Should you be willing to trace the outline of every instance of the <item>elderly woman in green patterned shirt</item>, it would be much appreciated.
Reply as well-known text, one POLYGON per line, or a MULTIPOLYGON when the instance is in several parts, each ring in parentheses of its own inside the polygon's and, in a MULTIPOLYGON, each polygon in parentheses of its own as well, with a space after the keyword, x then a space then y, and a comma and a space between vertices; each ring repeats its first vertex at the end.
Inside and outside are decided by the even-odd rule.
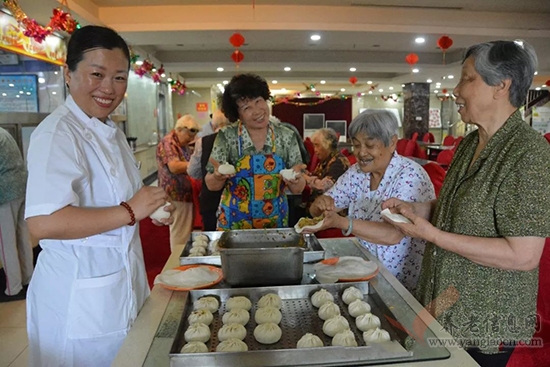
POLYGON ((516 343, 530 340, 535 330, 538 277, 538 267, 546 237, 550 236, 550 149, 547 142, 522 119, 519 109, 524 103, 537 66, 536 54, 531 46, 521 41, 497 41, 471 46, 464 56, 461 79, 453 91, 460 115, 465 123, 477 125, 478 129, 466 136, 459 146, 448 171, 438 200, 422 203, 405 203, 396 199, 387 200, 382 206, 411 219, 412 224, 392 223, 406 235, 428 240, 416 295, 429 311, 482 366, 505 366, 516 343))
POLYGON ((289 210, 285 190, 287 186, 291 193, 301 193, 305 186, 305 181, 300 172, 304 167, 294 131, 278 123, 271 122, 268 101, 270 93, 267 83, 263 78, 252 74, 241 74, 233 77, 231 81, 225 88, 222 101, 222 110, 228 119, 235 123, 220 130, 215 140, 205 178, 205 182, 209 190, 214 191, 224 189, 218 211, 217 229, 279 228, 288 226, 288 216, 289 210), (219 172, 220 163, 228 163, 235 168, 235 173, 219 172), (292 169, 294 174, 285 178, 280 171, 292 169))

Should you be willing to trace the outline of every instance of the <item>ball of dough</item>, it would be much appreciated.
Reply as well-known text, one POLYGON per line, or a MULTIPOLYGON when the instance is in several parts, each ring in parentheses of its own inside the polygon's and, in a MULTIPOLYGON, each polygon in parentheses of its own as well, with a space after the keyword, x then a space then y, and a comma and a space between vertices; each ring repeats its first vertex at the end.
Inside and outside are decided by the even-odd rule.
POLYGON ((202 257, 206 255, 199 253, 192 253, 194 254, 189 254, 188 257, 202 257))
POLYGON ((208 243, 210 239, 209 238, 208 236, 204 234, 199 234, 201 235, 198 235, 194 238, 196 242, 197 240, 201 241, 204 241, 208 243))
POLYGON ((273 323, 265 323, 257 326, 254 330, 254 336, 257 341, 262 344, 273 344, 279 341, 282 335, 282 330, 277 324, 273 323))
POLYGON ((333 337, 332 342, 332 346, 342 346, 349 347, 354 346, 354 347, 358 346, 358 344, 352 331, 348 329, 338 333, 333 337))
POLYGON ((248 347, 246 343, 239 339, 233 338, 221 342, 216 348, 216 352, 233 352, 248 351, 248 347))
POLYGON ((204 353, 208 352, 208 349, 206 345, 202 342, 189 342, 184 345, 181 350, 180 353, 204 353))
POLYGON ((244 309, 248 311, 251 309, 252 305, 251 301, 246 297, 242 296, 236 296, 234 297, 230 297, 226 302, 226 308, 227 310, 240 309, 244 309))
POLYGON ((204 256, 206 252, 206 249, 203 247, 198 246, 196 247, 192 247, 189 252, 190 255, 199 255, 204 256))
POLYGON ((198 341, 203 343, 209 340, 211 335, 209 327, 206 325, 201 323, 197 323, 189 326, 187 330, 185 331, 184 336, 185 340, 188 342, 198 341))
POLYGON ((314 293, 311 298, 312 305, 318 308, 323 304, 327 302, 333 302, 334 300, 334 296, 325 289, 320 289, 320 290, 314 293))
POLYGON ((224 163, 218 167, 218 172, 225 175, 228 174, 232 174, 236 173, 235 167, 233 165, 226 163, 224 163))
POLYGON ((357 328, 361 330, 362 331, 367 331, 367 330, 376 328, 381 326, 380 320, 377 316, 372 314, 373 313, 367 313, 357 317, 355 321, 356 323, 357 328))
POLYGON ((242 325, 246 325, 248 322, 250 318, 249 312, 247 310, 243 309, 234 309, 232 310, 227 312, 222 316, 222 320, 223 324, 236 323, 238 323, 242 325))
POLYGON ((217 335, 220 341, 224 341, 229 339, 234 338, 242 340, 246 337, 246 330, 244 326, 240 324, 236 323, 230 323, 222 326, 219 330, 217 335))
POLYGON ((219 252, 219 247, 220 249, 219 243, 219 239, 217 239, 210 242, 209 247, 209 251, 213 253, 214 252, 219 252))
POLYGON ((363 338, 366 344, 368 345, 376 343, 380 343, 384 342, 389 341, 391 340, 389 332, 383 329, 379 329, 378 327, 373 329, 368 330, 363 333, 363 338))
POLYGON ((358 299, 362 300, 364 297, 361 291, 355 287, 350 287, 346 289, 345 289, 342 296, 342 300, 348 305, 352 302, 358 299))
POLYGON ((293 180, 297 177, 298 173, 292 169, 284 169, 280 171, 281 176, 286 180, 293 180))
POLYGON ((307 334, 303 335, 297 343, 297 348, 301 349, 302 348, 306 348, 323 347, 324 345, 321 339, 317 336, 310 333, 305 333, 307 334))
POLYGON ((219 308, 219 301, 214 297, 210 296, 206 296, 199 299, 193 303, 193 307, 195 310, 200 309, 207 309, 212 313, 216 313, 219 308))
POLYGON ((349 312, 352 317, 357 317, 364 314, 369 313, 370 313, 371 309, 371 307, 367 302, 357 299, 349 304, 348 309, 349 312))
POLYGON ((273 293, 270 293, 265 295, 260 298, 257 304, 258 307, 265 307, 269 306, 274 307, 281 309, 282 303, 281 299, 278 295, 273 293))
POLYGON ((170 212, 164 210, 164 208, 170 205, 170 203, 168 202, 164 202, 166 203, 162 206, 156 209, 150 216, 151 219, 159 221, 162 219, 166 219, 170 217, 170 212))
POLYGON ((200 240, 196 240, 192 242, 192 248, 201 247, 206 249, 208 247, 208 243, 204 241, 200 240))
POLYGON ((345 317, 340 315, 341 316, 335 316, 331 318, 326 320, 323 325, 323 332, 327 335, 331 337, 342 331, 349 329, 349 323, 345 317))
POLYGON ((197 323, 202 323, 206 325, 210 325, 211 324, 213 320, 213 316, 211 312, 207 309, 200 309, 192 311, 188 318, 188 321, 190 325, 197 323))
POLYGON ((326 302, 320 306, 318 311, 318 315, 322 320, 326 320, 331 318, 335 316, 339 316, 341 314, 340 309, 335 303, 331 302, 326 302))
POLYGON ((281 323, 282 315, 279 309, 275 307, 270 306, 258 308, 254 316, 255 320, 257 324, 269 323, 273 323, 277 324, 281 323))

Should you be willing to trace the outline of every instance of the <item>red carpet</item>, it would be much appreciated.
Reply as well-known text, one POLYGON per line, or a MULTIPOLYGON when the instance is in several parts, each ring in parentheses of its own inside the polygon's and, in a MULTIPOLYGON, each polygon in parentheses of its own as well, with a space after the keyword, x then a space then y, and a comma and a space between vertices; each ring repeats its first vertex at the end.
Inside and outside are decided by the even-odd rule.
POLYGON ((157 226, 152 223, 151 219, 147 218, 140 221, 140 235, 143 249, 145 265, 148 279, 150 287, 152 287, 154 279, 162 270, 171 253, 170 246, 170 235, 168 226, 157 226))

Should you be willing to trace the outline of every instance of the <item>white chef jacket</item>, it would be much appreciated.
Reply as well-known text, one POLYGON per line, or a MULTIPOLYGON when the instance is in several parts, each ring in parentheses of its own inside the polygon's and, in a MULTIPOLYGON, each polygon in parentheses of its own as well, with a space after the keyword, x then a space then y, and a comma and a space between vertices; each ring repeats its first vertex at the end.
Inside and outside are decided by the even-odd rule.
MULTIPOLYGON (((27 295, 27 325, 31 366, 80 366, 110 366, 128 331, 149 293, 138 226, 124 226, 108 232, 74 240, 41 240, 42 250, 27 295)), ((26 199, 26 218, 50 214, 69 205, 81 207, 110 207, 130 199, 142 185, 135 159, 122 131, 109 120, 105 124, 95 118, 89 118, 69 96, 64 104, 59 107, 40 124, 32 134, 28 154, 29 178, 26 199)))

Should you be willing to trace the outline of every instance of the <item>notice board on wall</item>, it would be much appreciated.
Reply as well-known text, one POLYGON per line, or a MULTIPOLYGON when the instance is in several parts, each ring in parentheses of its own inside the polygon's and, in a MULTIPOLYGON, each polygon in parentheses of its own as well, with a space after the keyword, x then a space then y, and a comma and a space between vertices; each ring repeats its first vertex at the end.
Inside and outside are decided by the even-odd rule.
POLYGON ((37 76, 35 75, 0 74, 0 112, 39 112, 37 85, 37 76))

